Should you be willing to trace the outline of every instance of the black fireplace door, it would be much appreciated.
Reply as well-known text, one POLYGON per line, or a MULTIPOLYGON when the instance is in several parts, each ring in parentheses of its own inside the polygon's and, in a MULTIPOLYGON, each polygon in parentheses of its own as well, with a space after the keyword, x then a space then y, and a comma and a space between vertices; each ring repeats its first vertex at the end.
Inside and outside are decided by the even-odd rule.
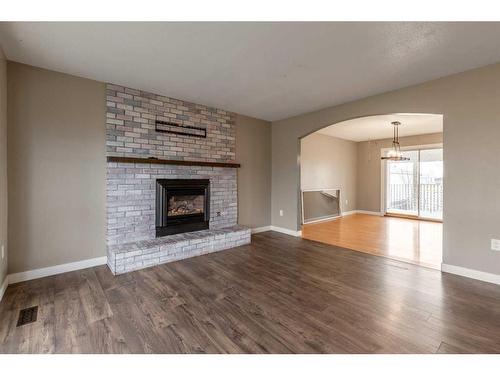
POLYGON ((208 228, 210 215, 209 210, 209 180, 201 179, 191 180, 169 179, 157 179, 156 210, 156 233, 157 237, 173 234, 200 230, 208 228))

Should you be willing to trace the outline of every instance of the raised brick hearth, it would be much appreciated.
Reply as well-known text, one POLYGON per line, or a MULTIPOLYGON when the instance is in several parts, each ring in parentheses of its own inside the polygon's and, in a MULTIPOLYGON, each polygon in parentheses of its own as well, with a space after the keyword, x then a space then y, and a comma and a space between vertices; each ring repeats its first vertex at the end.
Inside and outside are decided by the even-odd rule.
MULTIPOLYGON (((120 273, 153 265, 241 245, 250 242, 250 231, 237 225, 237 171, 233 168, 141 163, 127 163, 107 162, 107 230, 108 264, 113 273, 120 273), (210 184, 210 210, 209 230, 179 234, 156 238, 155 212, 157 179, 208 179, 210 184)), ((235 152, 235 115, 229 112, 120 86, 107 84, 107 108, 106 131, 107 156, 139 157, 143 158, 154 157, 175 160, 213 162, 234 162, 235 152), (179 125, 190 126, 206 129, 206 138, 159 132, 155 130, 155 120, 174 122, 179 125)))
POLYGON ((218 251, 250 243, 250 229, 245 227, 236 225, 221 229, 207 230, 179 234, 142 241, 124 244, 109 246, 107 251, 108 261, 108 265, 113 274, 119 274, 169 262, 218 251))

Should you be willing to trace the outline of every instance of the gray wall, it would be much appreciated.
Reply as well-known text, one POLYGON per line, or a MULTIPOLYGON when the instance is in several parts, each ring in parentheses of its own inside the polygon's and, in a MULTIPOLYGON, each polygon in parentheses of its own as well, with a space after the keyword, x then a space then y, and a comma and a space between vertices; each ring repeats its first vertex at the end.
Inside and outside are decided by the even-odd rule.
POLYGON ((500 137, 500 109, 500 63, 458 74, 421 84, 287 119, 272 123, 272 225, 298 231, 299 225, 299 138, 325 127, 348 119, 370 115, 392 113, 435 113, 444 115, 444 158, 445 162, 444 179, 445 186, 443 235, 444 239, 443 256, 445 263, 493 273, 500 274, 500 252, 490 251, 490 238, 500 238, 500 183, 498 141, 500 137), (283 218, 279 214, 280 208, 285 212, 283 218))
MULTIPOLYGON (((367 141, 357 143, 357 179, 358 183, 357 194, 357 210, 380 212, 381 210, 381 149, 391 147, 392 143, 392 139, 383 139, 385 140, 367 141)), ((401 147, 408 146, 434 144, 443 142, 443 133, 435 133, 415 136, 403 137, 400 138, 401 147)))
POLYGON ((105 246, 105 93, 104 84, 16 63, 8 62, 8 143, 9 230, 9 273, 18 272, 102 256, 106 255, 105 246))
POLYGON ((271 213, 270 209, 271 203, 271 126, 269 122, 245 116, 238 115, 236 121, 236 161, 241 163, 241 167, 238 171, 238 223, 255 228, 256 227, 269 226, 271 223, 271 213))
POLYGON ((301 140, 300 162, 301 189, 305 190, 310 189, 340 188, 341 192, 341 200, 340 202, 341 212, 345 212, 355 210, 357 206, 356 199, 357 181, 357 143, 355 142, 317 133, 315 133, 306 137, 301 140))
POLYGON ((8 205, 7 198, 7 62, 5 59, 2 48, 0 46, 0 246, 5 246, 5 256, 2 260, 0 255, 0 288, 7 274, 7 264, 8 260, 7 253, 7 209, 8 205))

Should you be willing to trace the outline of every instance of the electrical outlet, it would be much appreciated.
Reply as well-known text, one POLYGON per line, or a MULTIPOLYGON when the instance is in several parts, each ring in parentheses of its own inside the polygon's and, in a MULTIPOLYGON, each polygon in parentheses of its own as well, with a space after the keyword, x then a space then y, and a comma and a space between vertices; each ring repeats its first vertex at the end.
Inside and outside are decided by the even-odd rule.
POLYGON ((5 255, 5 249, 4 245, 1 245, 1 259, 4 259, 5 255))
POLYGON ((284 210, 280 209, 279 214, 281 216, 283 216, 283 211, 284 210))
POLYGON ((500 251, 500 240, 498 239, 491 239, 491 250, 498 251, 500 251))
POLYGON ((348 200, 346 198, 345 203, 345 205, 348 206, 348 200))

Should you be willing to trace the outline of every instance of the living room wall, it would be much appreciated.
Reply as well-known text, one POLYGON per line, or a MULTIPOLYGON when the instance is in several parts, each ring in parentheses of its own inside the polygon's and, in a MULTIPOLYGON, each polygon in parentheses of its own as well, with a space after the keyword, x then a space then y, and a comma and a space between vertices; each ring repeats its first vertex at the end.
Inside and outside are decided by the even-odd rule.
POLYGON ((243 165, 238 171, 238 223, 254 228, 265 227, 271 225, 271 213, 270 209, 271 203, 271 126, 270 122, 265 121, 241 115, 237 115, 236 124, 236 160, 243 165))
MULTIPOLYGON (((8 61, 8 82, 8 186, 12 193, 9 197, 8 233, 10 253, 8 268, 9 274, 104 256, 106 252, 105 242, 106 144, 105 114, 106 96, 104 83, 8 61)), ((243 165, 238 172, 239 223, 251 226, 270 226, 269 204, 271 191, 270 174, 270 122, 237 115, 236 124, 236 161, 243 165)))
POLYGON ((443 257, 446 264, 500 275, 500 252, 490 251, 490 238, 500 238, 498 222, 500 218, 500 175, 498 171, 500 156, 497 143, 500 138, 500 112, 497 107, 500 102, 500 63, 421 84, 287 119, 272 123, 272 225, 295 231, 299 230, 299 138, 325 127, 345 120, 369 115, 399 113, 435 113, 444 115, 443 134, 445 146, 444 155, 446 166, 444 173, 445 193, 444 200, 443 257), (284 212, 283 216, 278 215, 280 210, 284 212))
POLYGON ((71 76, 16 63, 8 62, 8 140, 9 228, 8 233, 10 253, 8 274, 98 257, 105 256, 105 129, 104 125, 105 111, 105 91, 103 83, 71 76))
POLYGON ((7 264, 8 260, 7 251, 7 210, 8 206, 7 183, 7 63, 2 49, 0 46, 0 247, 4 245, 4 254, 3 259, 0 254, 0 299, 2 295, 4 283, 7 273, 7 264))

